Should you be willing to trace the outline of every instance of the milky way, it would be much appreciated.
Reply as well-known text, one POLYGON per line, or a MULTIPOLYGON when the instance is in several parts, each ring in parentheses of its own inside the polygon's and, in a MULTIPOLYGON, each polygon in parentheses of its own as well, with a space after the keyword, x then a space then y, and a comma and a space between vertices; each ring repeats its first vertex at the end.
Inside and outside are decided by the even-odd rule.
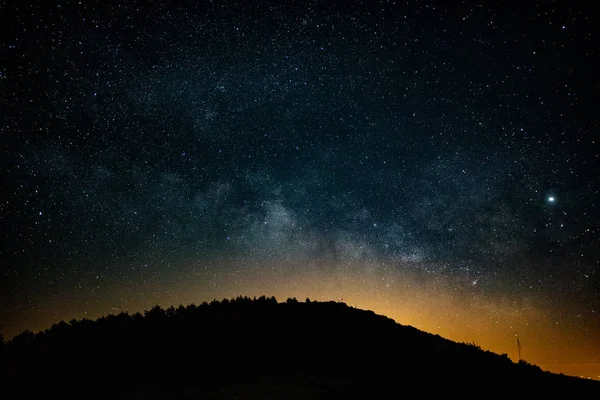
POLYGON ((565 364, 600 364, 600 269, 598 157, 599 51, 598 14, 589 3, 547 2, 515 8, 490 2, 482 6, 455 2, 361 3, 334 5, 329 2, 152 2, 9 2, 0 11, 0 155, 3 181, 0 196, 0 329, 7 339, 25 329, 41 330, 62 319, 95 318, 103 314, 206 301, 242 294, 337 300, 385 314, 405 324, 516 357, 515 334, 520 336, 526 360, 561 372, 565 364))

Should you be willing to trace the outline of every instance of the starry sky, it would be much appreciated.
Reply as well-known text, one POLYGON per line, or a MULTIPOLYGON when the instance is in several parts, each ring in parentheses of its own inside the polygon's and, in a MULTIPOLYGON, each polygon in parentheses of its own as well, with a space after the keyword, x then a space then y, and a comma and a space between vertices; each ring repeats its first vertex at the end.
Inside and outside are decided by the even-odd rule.
POLYGON ((591 2, 526 2, 518 9, 499 2, 417 1, 404 2, 258 1, 92 1, 8 1, 0 4, 0 284, 0 330, 7 339, 26 329, 41 330, 60 320, 95 318, 110 313, 143 311, 158 303, 166 307, 242 295, 344 301, 452 340, 470 342, 517 360, 516 334, 520 338, 524 359, 550 370, 570 373, 576 366, 600 377, 600 265, 599 156, 600 52, 599 15, 591 2))

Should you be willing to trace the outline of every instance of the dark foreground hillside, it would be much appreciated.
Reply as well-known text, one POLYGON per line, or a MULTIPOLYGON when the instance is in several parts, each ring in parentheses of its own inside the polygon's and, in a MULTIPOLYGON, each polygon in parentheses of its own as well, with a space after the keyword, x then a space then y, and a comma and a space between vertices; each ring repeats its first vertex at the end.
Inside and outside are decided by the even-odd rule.
POLYGON ((299 302, 292 300, 280 304, 273 298, 248 299, 241 298, 163 310, 157 307, 143 314, 110 316, 93 321, 86 320, 55 324, 50 330, 36 334, 25 332, 14 338, 0 350, 1 398, 86 398, 169 399, 173 398, 208 399, 286 399, 409 398, 437 394, 456 394, 470 398, 493 397, 503 394, 517 396, 564 395, 572 398, 600 392, 600 382, 591 381, 548 373, 526 363, 514 364, 506 356, 484 351, 473 345, 461 344, 399 324, 388 318, 339 303, 299 302))

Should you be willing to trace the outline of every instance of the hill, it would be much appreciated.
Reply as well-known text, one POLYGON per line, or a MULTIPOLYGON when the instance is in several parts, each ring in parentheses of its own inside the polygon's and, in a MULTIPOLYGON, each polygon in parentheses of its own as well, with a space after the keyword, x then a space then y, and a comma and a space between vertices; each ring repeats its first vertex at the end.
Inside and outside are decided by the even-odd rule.
POLYGON ((70 398, 110 397, 115 398, 265 399, 270 398, 317 399, 358 398, 397 398, 438 394, 458 394, 464 397, 477 397, 504 394, 522 396, 565 394, 574 397, 600 391, 600 383, 546 372, 525 362, 513 363, 507 356, 485 351, 472 344, 457 343, 395 322, 389 318, 334 302, 299 302, 291 298, 283 304, 264 296, 258 299, 238 298, 164 310, 157 306, 144 313, 111 315, 93 321, 87 320, 61 322, 40 333, 23 332, 0 348, 0 364, 2 380, 1 396, 70 398))

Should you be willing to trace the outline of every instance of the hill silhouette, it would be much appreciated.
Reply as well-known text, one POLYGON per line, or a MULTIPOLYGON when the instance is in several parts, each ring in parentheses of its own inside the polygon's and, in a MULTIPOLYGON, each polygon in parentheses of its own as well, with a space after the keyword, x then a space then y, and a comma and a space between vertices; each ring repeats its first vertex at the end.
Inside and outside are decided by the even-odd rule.
POLYGON ((598 393, 600 382, 553 374, 525 362, 513 363, 507 356, 485 351, 473 344, 458 343, 400 324, 386 317, 335 302, 298 302, 295 298, 279 304, 273 296, 255 299, 245 297, 166 309, 157 306, 143 313, 110 315, 94 321, 84 319, 61 322, 38 334, 26 331, 0 346, 0 397, 90 398, 165 399, 177 398, 204 399, 252 399, 287 398, 294 399, 399 398, 440 394, 479 398, 503 394, 521 397, 564 394, 572 398, 591 393, 598 393))

